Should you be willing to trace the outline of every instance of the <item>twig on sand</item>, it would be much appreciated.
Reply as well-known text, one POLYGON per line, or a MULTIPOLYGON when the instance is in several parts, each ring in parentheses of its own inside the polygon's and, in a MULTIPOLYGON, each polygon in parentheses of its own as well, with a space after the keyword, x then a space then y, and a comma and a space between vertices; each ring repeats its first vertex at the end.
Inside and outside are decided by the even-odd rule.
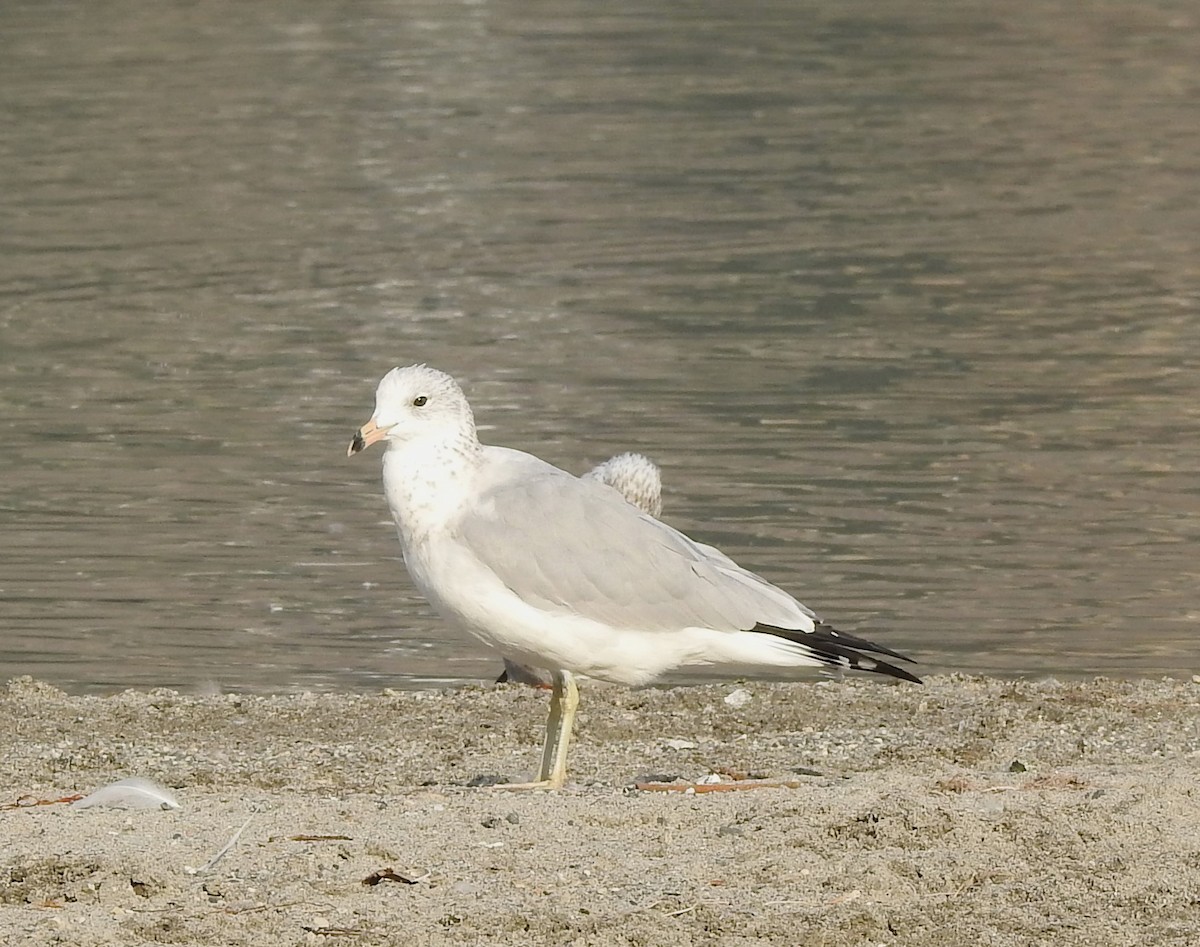
POLYGON ((426 880, 431 876, 430 871, 418 877, 411 877, 397 873, 394 869, 389 867, 373 872, 362 880, 362 884, 366 886, 374 886, 386 881, 396 882, 408 885, 414 885, 426 880))
POLYGON ((18 797, 15 802, 0 804, 0 810, 16 809, 37 806, 43 806, 59 804, 69 804, 84 798, 82 794, 74 794, 56 798, 38 798, 30 794, 25 794, 18 797))
POLYGON ((227 843, 206 863, 198 869, 194 870, 196 874, 201 874, 209 870, 216 865, 218 861, 226 855, 233 847, 237 842, 254 817, 253 812, 234 833, 227 843))
POLYGON ((635 788, 640 791, 654 792, 699 793, 779 788, 796 789, 804 785, 800 781, 767 779, 761 780, 751 780, 747 779, 728 782, 710 783, 670 783, 652 782, 636 783, 635 788))
POLYGON ((334 937, 337 936, 355 936, 366 933, 363 928, 332 927, 314 927, 302 925, 300 930, 318 936, 334 937))

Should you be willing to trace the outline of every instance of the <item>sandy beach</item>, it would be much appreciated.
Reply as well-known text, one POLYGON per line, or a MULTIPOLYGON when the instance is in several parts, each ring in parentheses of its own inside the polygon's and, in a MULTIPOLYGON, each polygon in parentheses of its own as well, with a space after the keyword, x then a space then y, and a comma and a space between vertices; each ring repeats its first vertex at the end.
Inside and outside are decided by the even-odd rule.
POLYGON ((1197 944, 1200 936, 1200 682, 1032 681, 933 676, 923 688, 864 680, 779 684, 748 682, 637 691, 585 682, 569 787, 558 793, 513 793, 479 786, 491 780, 528 778, 536 766, 547 695, 518 685, 370 695, 186 696, 165 690, 79 698, 27 678, 11 681, 0 697, 4 807, 0 812, 0 943, 30 945, 224 944, 837 945, 1197 944), (178 810, 74 809, 60 800, 131 775, 157 780, 179 797, 178 810), (756 776, 787 785, 746 791, 664 792, 631 788, 647 781, 707 779, 726 787, 756 776))

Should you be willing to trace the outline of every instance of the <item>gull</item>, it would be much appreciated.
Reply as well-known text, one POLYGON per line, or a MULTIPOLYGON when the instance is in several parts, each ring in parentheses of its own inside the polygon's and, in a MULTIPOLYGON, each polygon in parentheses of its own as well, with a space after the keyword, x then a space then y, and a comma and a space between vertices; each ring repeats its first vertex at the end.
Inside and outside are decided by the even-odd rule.
POLYGON ((626 452, 610 458, 584 475, 581 479, 598 481, 618 491, 625 500, 643 512, 656 518, 662 514, 662 486, 660 469, 650 459, 640 453, 626 452))
POLYGON ((416 587, 446 622, 471 634, 516 662, 551 670, 553 688, 538 779, 504 788, 560 788, 565 784, 568 748, 579 695, 574 675, 631 685, 645 684, 676 668, 718 665, 765 668, 817 667, 868 671, 918 683, 920 678, 883 659, 912 660, 886 647, 834 629, 788 593, 627 502, 619 492, 597 480, 578 478, 524 451, 480 444, 472 411, 460 386, 450 375, 421 364, 390 370, 377 386, 374 412, 350 441, 348 456, 383 441, 383 489, 398 532, 405 565, 416 587))
MULTIPOLYGON (((626 452, 610 458, 583 475, 581 479, 594 480, 605 484, 616 490, 630 503, 642 511, 657 518, 662 512, 661 473, 657 465, 642 453, 626 452)), ((547 672, 515 662, 505 656, 504 670, 495 683, 515 683, 541 687, 551 687, 551 677, 547 672)))

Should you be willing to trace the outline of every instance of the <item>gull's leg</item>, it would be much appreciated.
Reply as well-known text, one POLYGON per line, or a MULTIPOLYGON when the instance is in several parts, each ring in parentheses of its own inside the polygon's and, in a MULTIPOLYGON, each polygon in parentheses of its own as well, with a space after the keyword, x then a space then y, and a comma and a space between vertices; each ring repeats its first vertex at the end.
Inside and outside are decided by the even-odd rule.
POLYGON ((546 789, 560 789, 565 783, 568 751, 578 699, 578 690, 573 674, 564 670, 553 671, 553 685, 540 770, 536 781, 525 783, 499 784, 490 788, 508 790, 546 789))
POLYGON ((578 690, 574 677, 569 671, 560 670, 553 672, 552 684, 553 688, 547 723, 541 767, 538 778, 539 782, 545 783, 548 788, 561 788, 565 781, 569 746, 578 699, 578 690))

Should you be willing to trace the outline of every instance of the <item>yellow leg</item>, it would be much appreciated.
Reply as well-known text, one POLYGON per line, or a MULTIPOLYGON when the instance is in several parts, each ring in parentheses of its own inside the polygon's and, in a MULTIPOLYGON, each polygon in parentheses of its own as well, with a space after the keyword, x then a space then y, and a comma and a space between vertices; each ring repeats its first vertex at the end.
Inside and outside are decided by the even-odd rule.
POLYGON ((559 670, 553 674, 553 689, 546 729, 541 768, 538 779, 550 788, 561 788, 565 781, 569 746, 575 714, 578 704, 578 689, 573 675, 569 671, 559 670))
POLYGON ((537 780, 533 782, 497 785, 491 788, 509 790, 544 789, 559 789, 565 784, 568 750, 579 698, 577 685, 572 674, 566 670, 553 671, 552 691, 541 765, 537 780))

